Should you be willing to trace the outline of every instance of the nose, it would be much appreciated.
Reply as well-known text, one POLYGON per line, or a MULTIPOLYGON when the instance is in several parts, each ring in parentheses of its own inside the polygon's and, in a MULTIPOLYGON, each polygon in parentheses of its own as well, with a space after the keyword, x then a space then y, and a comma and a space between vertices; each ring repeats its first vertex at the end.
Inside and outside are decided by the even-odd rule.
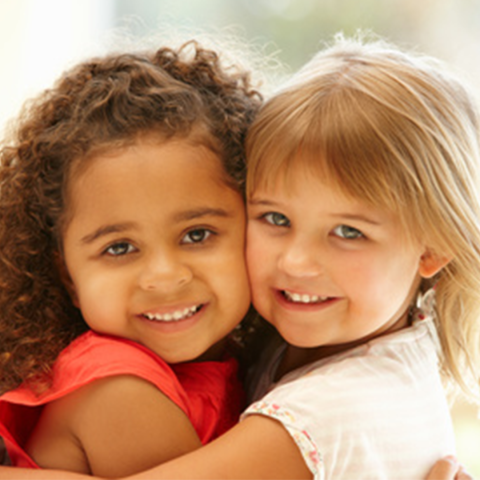
POLYGON ((321 274, 324 270, 323 253, 323 247, 317 242, 305 239, 294 238, 285 246, 278 258, 278 267, 280 271, 292 277, 303 278, 312 278, 321 274))
POLYGON ((164 252, 156 252, 146 257, 142 265, 139 277, 139 284, 142 289, 148 291, 160 290, 165 291, 173 291, 184 286, 190 282, 193 277, 193 273, 190 267, 174 255, 164 252))

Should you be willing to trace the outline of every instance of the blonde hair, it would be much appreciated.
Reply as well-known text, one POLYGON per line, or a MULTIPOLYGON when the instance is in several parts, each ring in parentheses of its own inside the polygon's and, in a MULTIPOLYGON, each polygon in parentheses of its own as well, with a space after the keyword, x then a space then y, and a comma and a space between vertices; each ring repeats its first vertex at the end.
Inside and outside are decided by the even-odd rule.
POLYGON ((247 180, 247 196, 259 185, 267 186, 281 176, 288 180, 288 172, 300 162, 318 173, 327 174, 346 192, 369 203, 396 213, 409 235, 422 240, 438 254, 453 259, 436 277, 422 284, 421 291, 436 285, 436 324, 442 350, 444 370, 467 392, 478 392, 480 353, 480 168, 479 117, 475 100, 466 86, 436 60, 416 54, 403 52, 381 40, 346 39, 338 35, 335 43, 319 53, 278 93, 262 107, 247 138, 248 175, 247 180))

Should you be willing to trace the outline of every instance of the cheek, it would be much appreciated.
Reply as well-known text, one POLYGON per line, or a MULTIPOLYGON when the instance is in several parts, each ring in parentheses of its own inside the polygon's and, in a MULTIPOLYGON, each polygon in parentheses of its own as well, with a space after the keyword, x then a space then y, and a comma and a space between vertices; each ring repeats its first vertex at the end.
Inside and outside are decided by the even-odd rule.
POLYGON ((398 308, 406 301, 416 277, 415 262, 399 254, 397 258, 391 255, 384 257, 380 256, 366 257, 359 263, 351 265, 345 278, 346 286, 352 298, 357 300, 356 305, 361 305, 363 309, 385 310, 389 312, 398 308))
POLYGON ((232 304, 236 305, 240 308, 247 307, 250 303, 251 299, 250 292, 250 286, 244 254, 242 251, 242 255, 232 259, 227 265, 230 265, 226 276, 229 276, 220 285, 220 287, 227 291, 228 298, 230 297, 232 304))
POLYGON ((104 275, 86 275, 76 281, 77 288, 76 289, 79 307, 85 320, 90 327, 94 329, 109 323, 110 319, 118 318, 120 311, 125 304, 128 296, 126 292, 122 289, 119 275, 115 275, 108 278, 104 275))
POLYGON ((210 255, 204 257, 196 263, 194 268, 198 278, 208 283, 219 299, 227 304, 226 308, 229 309, 228 304, 238 306, 250 303, 250 290, 245 257, 245 250, 243 238, 241 242, 235 242, 228 245, 221 251, 216 250, 210 255))
POLYGON ((334 283, 340 286, 346 295, 353 299, 361 300, 365 299, 369 302, 375 302, 382 297, 384 290, 391 290, 390 277, 392 273, 387 266, 386 259, 373 254, 367 254, 364 252, 360 256, 357 251, 353 254, 348 252, 339 252, 334 256, 330 256, 331 260, 335 262, 335 269, 329 269, 329 273, 334 283))
POLYGON ((272 249, 267 248, 268 244, 271 248, 273 244, 259 234, 257 229, 250 227, 247 232, 246 261, 250 282, 255 283, 258 278, 263 278, 266 267, 271 263, 269 259, 272 253, 272 249))
POLYGON ((254 244, 251 249, 247 243, 247 264, 251 290, 252 300, 255 307, 259 314, 266 318, 270 317, 270 309, 271 301, 269 293, 272 282, 270 279, 276 276, 272 272, 272 262, 268 255, 272 252, 263 247, 261 243, 254 244))

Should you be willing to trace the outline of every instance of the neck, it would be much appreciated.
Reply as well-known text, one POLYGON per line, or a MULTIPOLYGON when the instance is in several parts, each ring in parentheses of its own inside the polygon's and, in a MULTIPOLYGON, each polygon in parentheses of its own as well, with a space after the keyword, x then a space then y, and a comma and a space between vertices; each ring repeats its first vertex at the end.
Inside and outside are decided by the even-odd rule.
POLYGON ((200 356, 192 361, 196 362, 219 361, 223 359, 227 349, 227 339, 223 337, 223 339, 216 343, 200 356))

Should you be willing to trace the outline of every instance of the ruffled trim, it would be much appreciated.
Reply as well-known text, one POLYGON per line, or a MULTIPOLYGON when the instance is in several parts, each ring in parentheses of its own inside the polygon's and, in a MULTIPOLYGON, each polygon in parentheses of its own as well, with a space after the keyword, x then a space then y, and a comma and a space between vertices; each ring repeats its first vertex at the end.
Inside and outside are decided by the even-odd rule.
POLYGON ((252 414, 258 414, 272 418, 280 422, 286 429, 297 445, 306 464, 313 475, 315 480, 324 480, 324 464, 322 456, 317 447, 314 441, 302 424, 297 418, 293 412, 278 405, 263 401, 259 401, 249 406, 242 416, 242 420, 246 416, 252 414))

